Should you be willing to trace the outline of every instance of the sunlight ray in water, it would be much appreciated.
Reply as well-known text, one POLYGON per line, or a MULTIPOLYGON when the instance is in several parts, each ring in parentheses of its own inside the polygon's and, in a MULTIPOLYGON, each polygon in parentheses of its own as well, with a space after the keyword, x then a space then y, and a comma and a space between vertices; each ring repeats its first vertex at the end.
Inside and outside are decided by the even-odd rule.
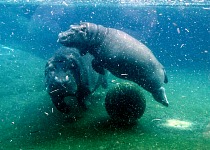
POLYGON ((203 136, 206 138, 210 138, 210 124, 209 122, 205 129, 203 133, 203 136))
POLYGON ((110 5, 114 5, 118 4, 119 5, 131 6, 135 6, 154 5, 193 5, 205 5, 209 4, 209 1, 207 0, 184 0, 180 1, 172 0, 174 1, 168 0, 161 0, 157 1, 151 0, 87 0, 78 0, 74 1, 62 0, 25 0, 0 0, 0 3, 12 3, 12 4, 16 3, 33 4, 52 5, 60 5, 67 6, 77 4, 75 5, 80 5, 84 4, 89 5, 93 4, 98 5, 105 5, 103 6, 110 5))
POLYGON ((162 124, 164 126, 174 128, 181 130, 191 130, 193 125, 193 123, 185 120, 186 121, 175 119, 169 119, 167 120, 166 121, 166 122, 162 124))

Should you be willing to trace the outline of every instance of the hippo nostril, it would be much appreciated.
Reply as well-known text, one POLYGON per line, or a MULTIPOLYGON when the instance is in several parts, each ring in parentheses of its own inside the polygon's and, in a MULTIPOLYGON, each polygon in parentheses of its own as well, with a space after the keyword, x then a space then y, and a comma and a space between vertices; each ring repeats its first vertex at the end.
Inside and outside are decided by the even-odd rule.
POLYGON ((62 79, 56 76, 55 75, 55 79, 54 77, 55 81, 60 82, 62 82, 62 79))
POLYGON ((70 79, 68 75, 64 76, 66 77, 61 77, 55 76, 54 79, 56 82, 61 83, 67 83, 70 79))
POLYGON ((63 33, 59 33, 58 36, 59 40, 63 35, 63 33))

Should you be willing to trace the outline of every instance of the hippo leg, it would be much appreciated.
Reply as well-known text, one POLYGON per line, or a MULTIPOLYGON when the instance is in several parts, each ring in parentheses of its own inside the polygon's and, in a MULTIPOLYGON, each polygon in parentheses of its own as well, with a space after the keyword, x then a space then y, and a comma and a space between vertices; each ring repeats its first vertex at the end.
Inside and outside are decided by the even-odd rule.
POLYGON ((78 87, 78 92, 77 90, 76 97, 78 102, 78 106, 86 110, 87 108, 85 102, 85 98, 89 95, 91 94, 90 90, 87 88, 78 87))
POLYGON ((53 96, 55 97, 51 96, 51 99, 53 103, 59 111, 63 112, 64 113, 69 113, 70 111, 69 106, 65 103, 64 98, 64 96, 53 96))
POLYGON ((102 63, 95 59, 93 59, 92 62, 92 67, 96 72, 100 74, 105 75, 105 71, 102 65, 101 66, 102 63))
MULTIPOLYGON (((103 75, 99 76, 99 81, 101 82, 97 83, 100 85, 101 83, 101 85, 104 89, 108 88, 108 82, 107 77, 107 73, 104 74, 106 75, 103 75)), ((107 72, 107 71, 106 70, 106 72, 107 72)))
POLYGON ((160 87, 157 91, 153 92, 152 93, 153 96, 155 100, 159 102, 165 106, 168 106, 169 104, 169 103, 166 96, 165 89, 162 87, 160 87))

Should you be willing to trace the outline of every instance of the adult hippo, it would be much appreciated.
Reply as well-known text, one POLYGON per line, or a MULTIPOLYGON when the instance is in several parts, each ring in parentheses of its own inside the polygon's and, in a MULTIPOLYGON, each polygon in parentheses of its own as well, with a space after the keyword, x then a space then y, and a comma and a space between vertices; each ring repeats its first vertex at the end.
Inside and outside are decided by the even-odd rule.
POLYGON ((58 35, 58 41, 65 46, 70 47, 75 47, 79 49, 81 55, 88 53, 94 56, 94 60, 92 62, 92 66, 98 73, 103 74, 105 73, 104 69, 106 69, 116 76, 125 79, 130 80, 136 83, 141 86, 152 94, 155 100, 164 105, 168 107, 168 103, 163 84, 168 82, 168 80, 164 68, 161 63, 157 60, 153 54, 150 49, 136 39, 122 31, 116 29, 103 27, 102 25, 98 25, 91 23, 83 22, 78 25, 71 25, 69 30, 63 32, 58 35))
POLYGON ((91 62, 93 60, 93 56, 89 55, 83 56, 83 57, 79 54, 78 50, 74 48, 70 48, 62 47, 55 53, 53 57, 50 58, 46 64, 45 69, 45 83, 47 91, 50 96, 52 101, 58 110, 64 113, 69 113, 71 107, 64 101, 65 97, 69 96, 73 96, 77 97, 78 105, 83 108, 87 108, 86 107, 84 99, 91 93, 95 91, 101 84, 105 89, 107 85, 106 77, 97 73, 92 69, 91 62))

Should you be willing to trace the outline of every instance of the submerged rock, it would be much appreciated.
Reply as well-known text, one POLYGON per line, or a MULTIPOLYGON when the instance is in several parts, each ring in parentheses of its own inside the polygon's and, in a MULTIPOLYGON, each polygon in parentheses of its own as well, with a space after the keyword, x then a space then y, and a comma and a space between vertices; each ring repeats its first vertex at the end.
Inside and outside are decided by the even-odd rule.
POLYGON ((106 110, 110 117, 115 121, 119 123, 128 124, 133 123, 142 116, 145 110, 146 106, 146 101, 144 96, 142 92, 138 86, 134 84, 126 83, 121 83, 116 86, 108 91, 105 100, 105 104, 106 110))

